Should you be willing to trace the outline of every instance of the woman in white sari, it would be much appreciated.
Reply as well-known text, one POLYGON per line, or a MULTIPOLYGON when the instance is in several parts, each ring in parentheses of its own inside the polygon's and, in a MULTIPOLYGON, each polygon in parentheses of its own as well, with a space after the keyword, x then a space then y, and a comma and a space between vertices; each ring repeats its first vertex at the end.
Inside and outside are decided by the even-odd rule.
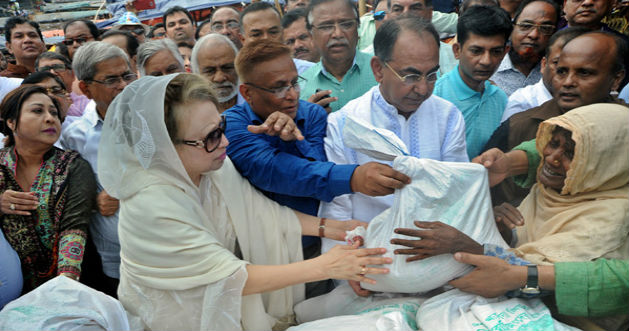
MULTIPOLYGON (((146 329, 207 330, 267 330, 285 328, 291 320, 294 304, 304 299, 303 283, 331 278, 371 281, 365 274, 386 273, 387 269, 364 266, 390 263, 390 258, 379 257, 385 249, 358 249, 343 245, 312 260, 302 261, 301 235, 318 235, 319 219, 282 207, 265 197, 240 176, 224 152, 228 142, 223 134, 224 124, 216 109, 217 101, 207 82, 197 75, 180 74, 161 77, 145 77, 128 86, 111 104, 105 120, 98 156, 98 176, 104 188, 121 202, 119 225, 121 256, 119 298, 129 313, 138 316, 146 329)), ((339 240, 349 228, 343 222, 328 220, 325 229, 325 236, 339 240)))

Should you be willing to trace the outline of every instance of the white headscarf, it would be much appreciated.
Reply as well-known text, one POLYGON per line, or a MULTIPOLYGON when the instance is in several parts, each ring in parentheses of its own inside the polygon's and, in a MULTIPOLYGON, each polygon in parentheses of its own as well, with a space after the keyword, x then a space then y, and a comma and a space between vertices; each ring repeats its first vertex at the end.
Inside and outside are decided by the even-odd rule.
POLYGON ((121 248, 121 283, 118 294, 126 309, 142 318, 148 328, 167 329, 233 329, 241 325, 246 329, 270 329, 278 319, 291 314, 293 305, 304 298, 303 284, 260 295, 241 296, 247 276, 245 266, 247 262, 270 265, 291 263, 302 259, 299 223, 293 211, 270 200, 257 191, 235 169, 230 160, 226 159, 222 168, 203 176, 199 188, 192 183, 170 139, 164 121, 164 98, 167 85, 176 75, 159 77, 144 77, 126 87, 110 106, 104 124, 98 156, 98 176, 107 193, 121 201, 119 228, 121 248), (232 248, 237 237, 245 262, 238 259, 226 247, 232 248))

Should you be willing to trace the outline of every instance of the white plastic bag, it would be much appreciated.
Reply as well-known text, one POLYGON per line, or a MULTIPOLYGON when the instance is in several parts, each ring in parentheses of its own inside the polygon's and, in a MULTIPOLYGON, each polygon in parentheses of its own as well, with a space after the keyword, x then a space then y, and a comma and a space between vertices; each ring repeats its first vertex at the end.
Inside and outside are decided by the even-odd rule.
POLYGON ((448 331, 471 330, 483 331, 498 330, 562 331, 575 330, 580 330, 564 324, 553 319, 549 310, 540 299, 525 299, 501 297, 490 299, 460 291, 455 289, 436 296, 424 302, 417 313, 417 322, 420 330, 431 331, 448 331))
POLYGON ((344 134, 346 146, 380 159, 393 159, 393 168, 411 177, 412 182, 400 190, 396 190, 392 207, 388 209, 370 221, 365 240, 365 247, 387 247, 387 256, 393 257, 393 263, 387 266, 390 270, 390 274, 369 276, 378 282, 374 285, 361 282, 361 287, 374 291, 410 293, 426 292, 444 285, 449 281, 470 271, 472 267, 455 261, 452 254, 445 254, 409 263, 405 261, 408 256, 393 254, 394 249, 405 247, 390 244, 391 237, 417 239, 393 234, 395 228, 416 228, 413 220, 430 221, 440 221, 456 228, 481 244, 489 243, 507 247, 506 243, 502 239, 496 226, 493 214, 486 171, 482 165, 467 163, 444 162, 405 156, 406 146, 392 133, 386 130, 373 128, 370 124, 350 117, 346 119, 344 134))

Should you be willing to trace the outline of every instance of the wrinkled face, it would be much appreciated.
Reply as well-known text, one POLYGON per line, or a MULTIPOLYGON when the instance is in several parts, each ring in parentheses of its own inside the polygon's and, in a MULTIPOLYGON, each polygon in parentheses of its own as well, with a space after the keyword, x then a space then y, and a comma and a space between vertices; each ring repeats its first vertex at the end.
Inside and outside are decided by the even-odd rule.
POLYGON ((64 83, 69 90, 72 87, 75 77, 72 69, 66 67, 63 61, 56 59, 45 58, 41 58, 38 63, 37 71, 41 71, 45 69, 60 78, 64 83))
POLYGON ((312 62, 319 62, 320 56, 318 51, 315 47, 312 37, 306 26, 306 22, 305 18, 300 18, 287 27, 284 31, 284 43, 291 48, 294 58, 296 58, 312 62))
POLYGON ((434 82, 429 82, 424 78, 413 84, 408 84, 402 81, 393 71, 394 70, 402 77, 412 74, 427 75, 438 71, 439 59, 439 48, 433 37, 426 33, 419 36, 415 33, 402 30, 394 46, 391 60, 388 63, 391 68, 386 67, 384 63, 377 58, 372 58, 372 68, 374 75, 380 86, 380 91, 387 102, 396 107, 399 113, 408 115, 417 110, 426 99, 431 96, 434 86, 434 82))
POLYGON ((512 51, 516 52, 521 57, 526 59, 531 58, 536 61, 542 56, 548 44, 548 41, 554 31, 553 29, 550 34, 542 33, 543 28, 533 27, 527 31, 526 26, 531 24, 538 25, 545 25, 556 26, 555 17, 556 13, 553 7, 548 3, 540 1, 536 1, 528 4, 521 13, 511 35, 512 47, 512 51))
POLYGON ((200 74, 214 84, 218 95, 219 102, 227 102, 236 96, 238 91, 238 77, 235 69, 234 62, 236 55, 233 49, 228 45, 224 43, 214 43, 209 45, 202 51, 198 52, 198 61, 200 74))
POLYGON ((68 109, 72 103, 72 101, 68 93, 58 82, 53 79, 46 79, 39 83, 35 84, 36 85, 41 86, 47 89, 49 96, 55 98, 62 109, 58 109, 64 119, 67 113, 68 109))
POLYGON ((27 145, 32 146, 38 144, 51 146, 59 139, 61 128, 61 124, 58 111, 50 97, 41 93, 36 93, 31 95, 23 102, 20 115, 18 120, 19 122, 16 129, 16 123, 12 120, 7 121, 8 126, 12 131, 17 145, 27 145))
MULTIPOLYGON (((94 81, 87 82, 85 81, 81 81, 81 89, 87 97, 94 100, 99 111, 100 112, 105 112, 113 100, 130 82, 126 82, 122 79, 119 79, 117 83, 110 86, 94 81)), ((124 58, 120 57, 109 59, 97 63, 95 67, 96 73, 93 78, 93 80, 104 81, 113 78, 119 78, 132 72, 124 58)))
POLYGON ((542 74, 543 82, 546 88, 553 94, 552 81, 555 74, 561 51, 564 44, 564 40, 558 39, 554 44, 550 46, 550 51, 547 57, 542 60, 542 74))
POLYGON ((452 47, 456 58, 459 59, 459 72, 464 82, 474 90, 481 84, 492 76, 499 66, 503 58, 507 51, 506 41, 502 35, 498 35, 487 37, 470 33, 467 39, 463 45, 457 43, 452 47))
POLYGON ((290 88, 286 93, 283 98, 278 97, 265 89, 274 89, 289 86, 298 82, 298 76, 296 68, 290 56, 286 55, 267 62, 261 63, 255 68, 250 77, 249 82, 241 84, 241 93, 256 114, 264 120, 272 113, 276 111, 280 111, 288 115, 294 119, 298 110, 299 93, 295 88, 290 88), (251 86, 254 85, 259 87, 251 86))
POLYGON ((578 107, 595 103, 606 102, 611 91, 617 89, 624 72, 612 73, 612 69, 615 58, 615 43, 613 38, 600 36, 599 34, 579 36, 566 44, 561 52, 553 81, 554 96, 560 107, 564 112, 578 107))
POLYGON ((45 45, 34 27, 27 23, 16 25, 11 31, 11 43, 7 42, 6 46, 9 52, 14 55, 19 64, 26 60, 33 60, 46 50, 45 45))
POLYGON ((208 24, 208 28, 213 32, 219 33, 226 36, 235 44, 238 49, 242 47, 241 35, 240 30, 240 18, 238 13, 234 10, 230 8, 219 8, 212 16, 210 24, 208 24))
MULTIPOLYGON (((195 141, 203 140, 207 137, 209 133, 215 130, 219 127, 220 117, 216 107, 211 101, 192 101, 174 108, 176 112, 182 112, 185 107, 185 113, 180 116, 178 122, 179 140, 195 141)), ((192 146, 179 142, 175 144, 175 148, 187 172, 193 180, 198 176, 209 171, 217 170, 222 166, 226 156, 226 149, 228 141, 225 135, 221 135, 221 140, 217 148, 209 154, 203 146, 192 146)))
POLYGON ((570 168, 571 162, 574 156, 575 142, 570 138, 571 132, 559 127, 559 130, 555 131, 552 138, 543 150, 543 154, 544 160, 542 168, 538 175, 538 179, 540 183, 557 191, 561 192, 566 178, 566 174, 570 168))
POLYGON ((353 60, 356 53, 356 47, 358 40, 358 21, 355 11, 348 6, 346 2, 337 0, 329 2, 321 3, 311 10, 312 23, 312 35, 315 46, 323 58, 327 62, 344 62, 353 60))
POLYGON ((175 12, 170 15, 166 17, 165 28, 167 37, 171 39, 176 43, 183 42, 189 42, 190 40, 194 40, 194 35, 195 29, 192 22, 185 13, 181 12, 175 12))
POLYGON ((305 9, 308 6, 309 2, 308 0, 288 0, 287 3, 285 10, 287 12, 294 9, 301 8, 305 9))
POLYGON ((179 72, 184 72, 185 68, 181 64, 175 57, 168 49, 164 49, 159 51, 152 56, 145 62, 144 67, 146 75, 155 76, 159 76, 166 75, 179 72))
POLYGON ((387 19, 399 17, 403 15, 407 17, 418 17, 430 21, 432 17, 432 7, 426 6, 425 1, 421 0, 391 0, 391 6, 390 10, 387 14, 387 19))
POLYGON ((154 40, 166 38, 166 32, 165 28, 161 27, 159 27, 153 31, 153 35, 152 40, 154 40))
POLYGON ((178 47, 178 50, 184 61, 184 68, 186 72, 191 72, 190 66, 191 52, 192 52, 191 48, 187 47, 178 47))
POLYGON ((95 39, 94 37, 85 23, 79 21, 71 24, 66 28, 65 35, 65 41, 67 42, 72 41, 72 43, 67 46, 69 55, 71 59, 78 48, 86 42, 92 41, 95 39))
POLYGON ((265 39, 280 42, 282 42, 283 34, 280 18, 273 9, 268 9, 264 10, 256 11, 248 14, 243 18, 242 25, 244 33, 244 44, 257 40, 265 39))
POLYGON ((612 7, 613 1, 609 0, 564 0, 564 5, 563 9, 565 14, 565 17, 568 22, 569 26, 584 26, 588 27, 597 26, 606 15, 612 7))

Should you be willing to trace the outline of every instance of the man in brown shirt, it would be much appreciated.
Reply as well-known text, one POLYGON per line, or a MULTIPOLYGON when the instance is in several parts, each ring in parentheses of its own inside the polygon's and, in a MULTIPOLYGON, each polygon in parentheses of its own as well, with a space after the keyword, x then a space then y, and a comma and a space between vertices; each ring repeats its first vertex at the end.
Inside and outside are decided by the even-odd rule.
POLYGON ((6 47, 9 52, 15 56, 16 64, 10 63, 4 71, 0 72, 0 76, 18 78, 24 78, 34 71, 36 58, 42 53, 46 51, 46 49, 38 23, 27 20, 21 17, 12 17, 6 22, 5 29, 6 47))

